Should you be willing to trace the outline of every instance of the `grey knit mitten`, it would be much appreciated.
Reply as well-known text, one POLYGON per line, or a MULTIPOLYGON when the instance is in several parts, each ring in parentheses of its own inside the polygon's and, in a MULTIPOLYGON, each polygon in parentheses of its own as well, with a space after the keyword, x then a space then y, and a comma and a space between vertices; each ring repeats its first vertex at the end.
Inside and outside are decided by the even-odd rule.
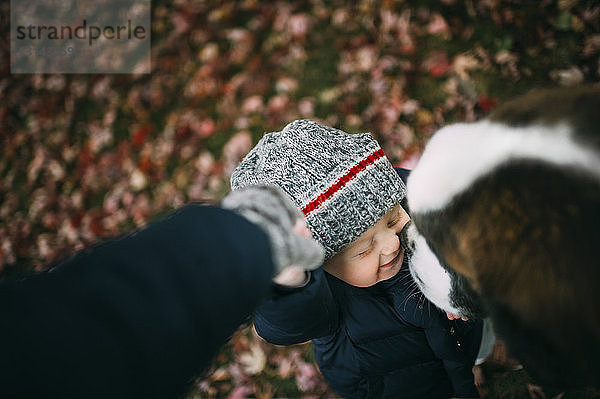
POLYGON ((288 266, 296 266, 308 270, 316 269, 324 261, 324 249, 318 242, 311 238, 300 236, 292 231, 298 219, 304 220, 304 216, 291 200, 277 187, 270 185, 253 185, 232 192, 225 196, 221 204, 223 208, 235 211, 257 225, 265 231, 270 241, 274 263, 278 273, 288 266))

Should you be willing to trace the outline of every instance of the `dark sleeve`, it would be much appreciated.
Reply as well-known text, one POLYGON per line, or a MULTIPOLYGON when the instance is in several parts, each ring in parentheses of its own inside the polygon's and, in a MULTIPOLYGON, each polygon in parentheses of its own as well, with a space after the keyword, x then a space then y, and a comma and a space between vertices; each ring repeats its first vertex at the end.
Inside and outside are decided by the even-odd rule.
POLYGON ((272 290, 272 295, 263 301, 254 314, 255 327, 259 335, 268 342, 279 345, 292 345, 333 334, 337 329, 339 324, 338 307, 331 293, 324 271, 322 267, 311 272, 309 281, 305 286, 298 288, 287 288, 275 285, 272 290))
POLYGON ((482 320, 470 320, 466 322, 457 320, 458 321, 448 321, 451 326, 450 328, 444 328, 441 324, 435 323, 424 329, 429 343, 436 356, 441 359, 451 382, 453 390, 453 397, 460 398, 478 398, 479 394, 474 384, 474 377, 472 371, 481 340, 482 330, 482 320))
POLYGON ((181 396, 195 375, 208 365, 220 347, 250 314, 269 288, 274 269, 266 235, 257 227, 229 210, 190 204, 167 218, 129 236, 109 241, 76 255, 50 271, 18 282, 2 282, 0 289, 0 397, 91 398, 171 398, 181 396))

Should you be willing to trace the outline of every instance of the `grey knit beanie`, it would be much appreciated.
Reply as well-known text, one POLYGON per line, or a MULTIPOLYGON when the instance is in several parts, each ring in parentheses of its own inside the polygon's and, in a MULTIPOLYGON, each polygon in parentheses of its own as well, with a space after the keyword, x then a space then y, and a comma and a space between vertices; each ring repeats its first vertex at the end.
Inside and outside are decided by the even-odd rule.
POLYGON ((272 184, 281 188, 303 212, 315 239, 324 246, 326 260, 339 252, 372 226, 404 198, 406 188, 379 146, 369 133, 351 134, 307 120, 298 120, 289 124, 281 131, 266 134, 242 161, 232 174, 231 183, 232 190, 256 184, 272 184))

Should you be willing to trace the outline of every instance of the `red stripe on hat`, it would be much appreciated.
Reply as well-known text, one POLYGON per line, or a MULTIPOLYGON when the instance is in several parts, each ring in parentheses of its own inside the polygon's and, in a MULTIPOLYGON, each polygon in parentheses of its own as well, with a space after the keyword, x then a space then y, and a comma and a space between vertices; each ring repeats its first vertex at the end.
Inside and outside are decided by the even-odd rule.
POLYGON ((333 184, 308 203, 301 209, 305 216, 307 216, 312 212, 318 208, 326 201, 331 198, 334 194, 340 190, 350 181, 356 177, 358 173, 366 169, 367 166, 372 164, 379 159, 385 157, 385 155, 381 149, 378 150, 370 154, 350 168, 350 169, 333 184))

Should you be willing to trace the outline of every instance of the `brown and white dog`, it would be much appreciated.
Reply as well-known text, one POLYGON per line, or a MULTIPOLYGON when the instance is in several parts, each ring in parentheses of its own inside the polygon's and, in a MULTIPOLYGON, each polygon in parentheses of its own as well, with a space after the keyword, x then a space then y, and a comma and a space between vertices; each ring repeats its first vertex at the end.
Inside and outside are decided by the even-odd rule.
POLYGON ((443 309, 462 316, 476 317, 489 312, 497 333, 504 338, 511 353, 521 361, 530 375, 550 392, 583 387, 600 387, 600 86, 535 91, 502 106, 486 119, 475 123, 449 125, 433 136, 408 181, 408 204, 417 231, 408 234, 413 239, 414 251, 411 272, 422 291, 431 301, 443 309))

